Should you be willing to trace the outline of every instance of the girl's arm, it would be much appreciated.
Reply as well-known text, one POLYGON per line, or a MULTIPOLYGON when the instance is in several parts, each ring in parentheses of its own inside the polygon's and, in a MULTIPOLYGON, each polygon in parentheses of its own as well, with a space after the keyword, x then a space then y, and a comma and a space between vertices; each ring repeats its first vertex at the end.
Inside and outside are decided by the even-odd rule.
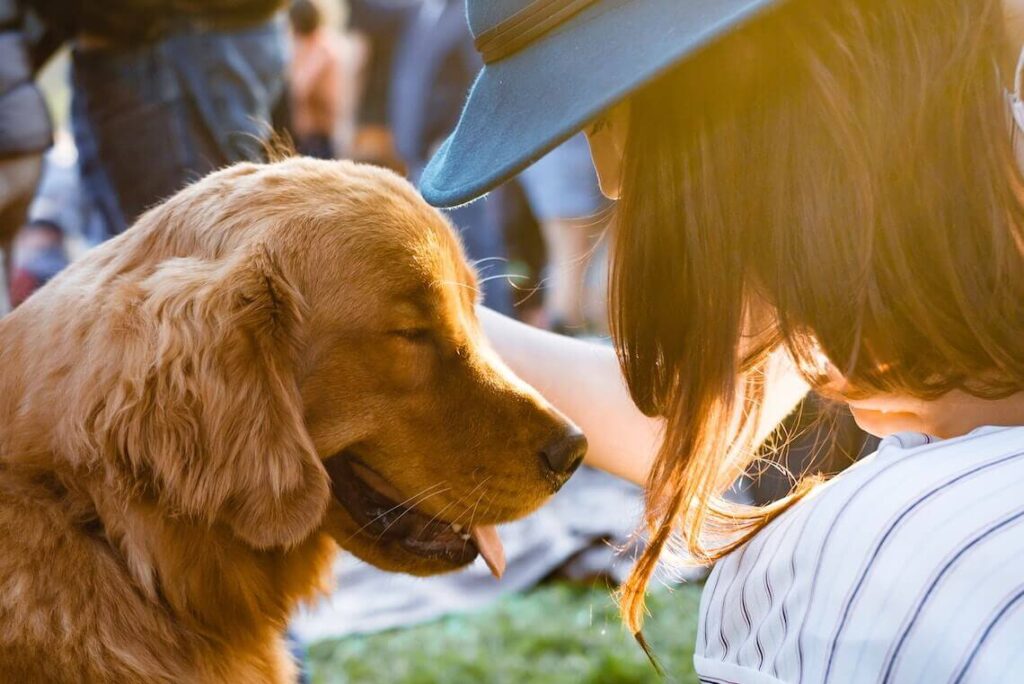
MULTIPOLYGON (((630 398, 614 352, 611 348, 557 335, 528 326, 481 307, 479 313, 482 326, 493 347, 509 367, 578 425, 588 437, 589 445, 586 463, 639 484, 644 484, 660 445, 664 421, 644 416, 630 398)), ((756 438, 762 442, 792 410, 807 391, 806 385, 793 373, 786 357, 781 355, 773 361, 767 380, 766 400, 756 438)))
POLYGON ((523 324, 484 308, 479 308, 481 325, 492 345, 507 365, 579 426, 587 436, 589 444, 586 460, 588 464, 640 484, 644 483, 661 441, 662 420, 645 417, 633 403, 623 380, 615 353, 611 348, 558 335, 523 324))

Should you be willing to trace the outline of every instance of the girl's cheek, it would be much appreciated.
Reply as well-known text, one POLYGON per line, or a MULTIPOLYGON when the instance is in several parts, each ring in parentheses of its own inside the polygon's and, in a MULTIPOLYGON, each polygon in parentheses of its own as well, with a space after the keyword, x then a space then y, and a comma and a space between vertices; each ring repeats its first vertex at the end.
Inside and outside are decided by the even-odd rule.
POLYGON ((893 412, 884 412, 875 410, 861 409, 850 407, 855 420, 862 430, 877 437, 882 438, 901 432, 918 432, 931 434, 920 417, 913 413, 893 412))

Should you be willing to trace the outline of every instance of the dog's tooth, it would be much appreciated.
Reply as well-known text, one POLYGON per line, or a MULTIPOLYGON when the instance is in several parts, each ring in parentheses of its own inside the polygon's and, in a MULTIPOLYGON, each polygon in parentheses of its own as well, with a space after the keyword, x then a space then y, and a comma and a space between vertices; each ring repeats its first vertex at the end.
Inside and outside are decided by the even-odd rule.
POLYGON ((453 523, 452 525, 451 523, 451 528, 454 532, 458 533, 462 532, 463 526, 459 524, 453 523))
POLYGON ((461 539, 465 541, 469 541, 471 539, 471 535, 467 533, 465 533, 460 535, 461 539))

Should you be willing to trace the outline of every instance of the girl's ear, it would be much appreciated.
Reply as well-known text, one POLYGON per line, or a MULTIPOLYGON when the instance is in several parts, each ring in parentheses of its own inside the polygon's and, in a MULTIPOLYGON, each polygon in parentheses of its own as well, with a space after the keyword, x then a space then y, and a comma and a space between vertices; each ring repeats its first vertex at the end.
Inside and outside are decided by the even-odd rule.
POLYGON ((329 500, 329 480, 304 425, 302 404, 296 380, 304 313, 304 299, 287 281, 266 251, 259 247, 242 256, 214 262, 185 258, 166 261, 133 292, 132 327, 123 354, 123 370, 118 387, 104 407, 107 448, 135 479, 144 478, 159 500, 175 514, 229 527, 243 542, 260 549, 298 544, 319 526, 329 500))

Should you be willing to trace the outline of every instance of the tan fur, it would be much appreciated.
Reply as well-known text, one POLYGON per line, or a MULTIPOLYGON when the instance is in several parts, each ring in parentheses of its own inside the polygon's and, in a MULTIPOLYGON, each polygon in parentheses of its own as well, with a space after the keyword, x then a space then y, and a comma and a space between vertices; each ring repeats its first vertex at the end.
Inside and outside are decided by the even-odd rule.
POLYGON ((0 682, 286 682, 295 675, 280 635, 298 603, 322 593, 337 544, 382 567, 422 574, 451 570, 362 534, 331 494, 323 461, 351 449, 407 497, 423 494, 419 509, 453 523, 496 523, 524 515, 541 503, 555 488, 538 463, 537 452, 565 423, 504 368, 481 340, 474 312, 476 285, 451 229, 405 182, 384 171, 343 163, 293 159, 273 165, 239 165, 209 176, 144 215, 133 228, 71 267, 0 323, 0 682), (426 344, 394 334, 410 327, 430 330, 426 344))

